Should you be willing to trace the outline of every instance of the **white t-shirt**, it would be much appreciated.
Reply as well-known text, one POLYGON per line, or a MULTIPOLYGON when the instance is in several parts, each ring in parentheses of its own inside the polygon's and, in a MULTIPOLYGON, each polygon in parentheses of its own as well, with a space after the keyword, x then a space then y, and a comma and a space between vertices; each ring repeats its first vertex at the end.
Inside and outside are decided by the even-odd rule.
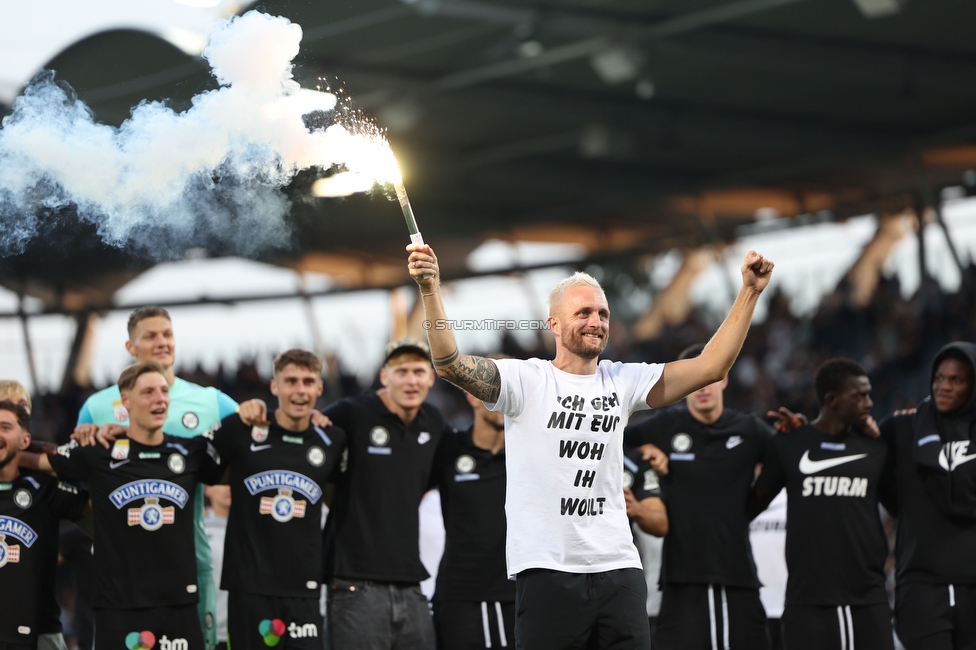
POLYGON ((550 361, 535 360, 495 360, 502 381, 498 402, 488 407, 505 413, 507 482, 507 564, 510 577, 526 569, 539 568, 579 573, 593 573, 624 568, 642 568, 632 537, 623 494, 623 431, 632 412, 646 407, 646 395, 663 373, 663 364, 628 364, 601 361, 594 375, 575 375, 556 369, 550 361))
POLYGON ((760 597, 768 618, 781 618, 783 613, 788 572, 785 557, 785 548, 787 517, 787 498, 785 488, 773 499, 768 508, 753 520, 750 525, 750 541, 759 579, 763 585, 760 590, 760 597))

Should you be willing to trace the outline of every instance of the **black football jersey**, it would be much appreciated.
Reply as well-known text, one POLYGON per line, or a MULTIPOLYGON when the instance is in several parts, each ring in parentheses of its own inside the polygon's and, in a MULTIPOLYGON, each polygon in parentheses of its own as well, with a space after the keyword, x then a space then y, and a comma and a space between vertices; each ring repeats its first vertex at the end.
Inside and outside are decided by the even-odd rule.
POLYGON ((889 551, 879 515, 879 497, 891 482, 887 465, 888 446, 882 439, 871 439, 855 431, 832 437, 808 424, 792 432, 774 437, 773 448, 756 483, 756 494, 767 504, 784 486, 787 491, 787 522, 786 555, 788 571, 786 606, 862 606, 888 602, 884 581, 884 565, 889 551))
POLYGON ((161 445, 148 446, 121 436, 109 450, 99 445, 83 447, 73 443, 59 447, 57 454, 49 455, 50 462, 60 479, 85 482, 91 496, 94 518, 96 587, 93 609, 125 609, 190 604, 198 601, 197 569, 194 543, 194 499, 198 483, 216 483, 221 476, 219 455, 209 440, 201 438, 187 439, 165 435, 161 445))
POLYGON ((344 399, 326 409, 325 414, 347 434, 347 464, 338 478, 336 492, 326 529, 328 545, 326 575, 351 579, 415 583, 430 577, 419 558, 419 503, 430 485, 436 449, 447 426, 443 414, 434 405, 423 403, 414 421, 407 424, 387 409, 378 395, 371 393, 357 397, 344 399))
POLYGON ((653 444, 669 455, 669 473, 661 479, 661 489, 668 508, 669 529, 662 548, 661 584, 712 584, 756 588, 760 587, 749 539, 749 518, 747 509, 757 464, 763 461, 773 436, 772 429, 753 415, 727 408, 715 423, 705 424, 695 419, 683 403, 657 411, 649 418, 624 430, 627 445, 653 444))
POLYGON ((505 454, 503 449, 496 454, 475 445, 471 439, 471 430, 460 432, 453 430, 445 432, 434 470, 434 482, 439 489, 445 530, 445 546, 437 576, 433 601, 515 602, 515 582, 508 579, 505 554, 506 534, 505 500, 506 488, 505 454))
POLYGON ((225 465, 229 465, 232 505, 227 525, 221 586, 224 590, 283 597, 319 597, 319 584, 322 574, 322 497, 325 486, 339 466, 345 447, 345 433, 335 426, 324 430, 314 425, 302 432, 288 431, 274 422, 263 426, 246 426, 237 414, 232 414, 205 435, 211 438, 225 465))
POLYGON ((624 446, 624 463, 623 488, 630 488, 634 495, 635 499, 639 502, 647 498, 662 498, 660 483, 660 477, 651 467, 648 461, 643 460, 642 454, 638 450, 624 446))
POLYGON ((54 599, 54 574, 56 570, 59 538, 59 519, 76 520, 80 518, 88 501, 87 493, 45 474, 22 469, 14 482, 0 483, 0 580, 5 587, 0 592, 0 606, 4 614, 0 618, 0 644, 36 646, 37 634, 55 631, 44 627, 50 608, 49 601, 54 599))

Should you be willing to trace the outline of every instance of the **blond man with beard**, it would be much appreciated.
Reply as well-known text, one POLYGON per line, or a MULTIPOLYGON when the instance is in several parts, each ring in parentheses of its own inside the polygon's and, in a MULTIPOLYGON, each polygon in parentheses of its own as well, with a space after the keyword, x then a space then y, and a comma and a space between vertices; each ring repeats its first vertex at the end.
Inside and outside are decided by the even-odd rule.
POLYGON ((754 252, 748 253, 742 268, 743 286, 728 317, 699 357, 663 364, 626 364, 597 359, 608 343, 610 310, 602 288, 594 278, 580 272, 558 284, 549 295, 549 326, 556 340, 555 360, 494 360, 460 353, 449 326, 439 292, 439 267, 430 246, 409 245, 409 272, 418 284, 428 320, 433 324, 428 333, 436 373, 506 415, 508 483, 506 510, 508 521, 507 556, 508 574, 516 576, 516 648, 577 648, 594 641, 602 648, 649 648, 650 640, 645 608, 646 586, 629 525, 623 489, 623 430, 631 413, 637 409, 665 406, 727 375, 745 339, 758 297, 769 281, 773 263, 754 252))

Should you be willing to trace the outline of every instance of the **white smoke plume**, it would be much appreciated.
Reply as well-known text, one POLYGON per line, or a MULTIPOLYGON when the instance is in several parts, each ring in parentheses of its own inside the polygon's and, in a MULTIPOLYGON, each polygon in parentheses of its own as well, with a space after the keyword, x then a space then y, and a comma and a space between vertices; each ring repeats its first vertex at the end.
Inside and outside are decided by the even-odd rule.
POLYGON ((314 110, 331 110, 335 96, 301 89, 292 78, 292 59, 298 54, 302 28, 284 18, 253 12, 223 22, 212 32, 204 55, 221 87, 195 96, 190 109, 178 114, 160 102, 144 102, 133 109, 129 118, 118 128, 96 123, 89 108, 55 82, 53 71, 40 74, 13 105, 0 130, 0 257, 18 253, 38 234, 40 212, 53 210, 92 223, 105 243, 157 258, 173 257, 190 246, 216 240, 240 255, 251 255, 270 248, 288 247, 292 235, 285 218, 291 206, 281 190, 302 168, 346 163, 350 135, 340 127, 310 132, 301 116, 314 110))

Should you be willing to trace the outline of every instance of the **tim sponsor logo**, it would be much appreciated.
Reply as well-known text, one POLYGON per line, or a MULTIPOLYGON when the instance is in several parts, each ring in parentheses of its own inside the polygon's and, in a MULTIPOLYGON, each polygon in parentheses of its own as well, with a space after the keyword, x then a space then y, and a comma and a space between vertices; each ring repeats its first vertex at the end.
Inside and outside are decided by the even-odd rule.
POLYGON ((309 638, 318 637, 318 630, 315 624, 298 624, 293 622, 288 625, 288 633, 291 638, 309 638))

